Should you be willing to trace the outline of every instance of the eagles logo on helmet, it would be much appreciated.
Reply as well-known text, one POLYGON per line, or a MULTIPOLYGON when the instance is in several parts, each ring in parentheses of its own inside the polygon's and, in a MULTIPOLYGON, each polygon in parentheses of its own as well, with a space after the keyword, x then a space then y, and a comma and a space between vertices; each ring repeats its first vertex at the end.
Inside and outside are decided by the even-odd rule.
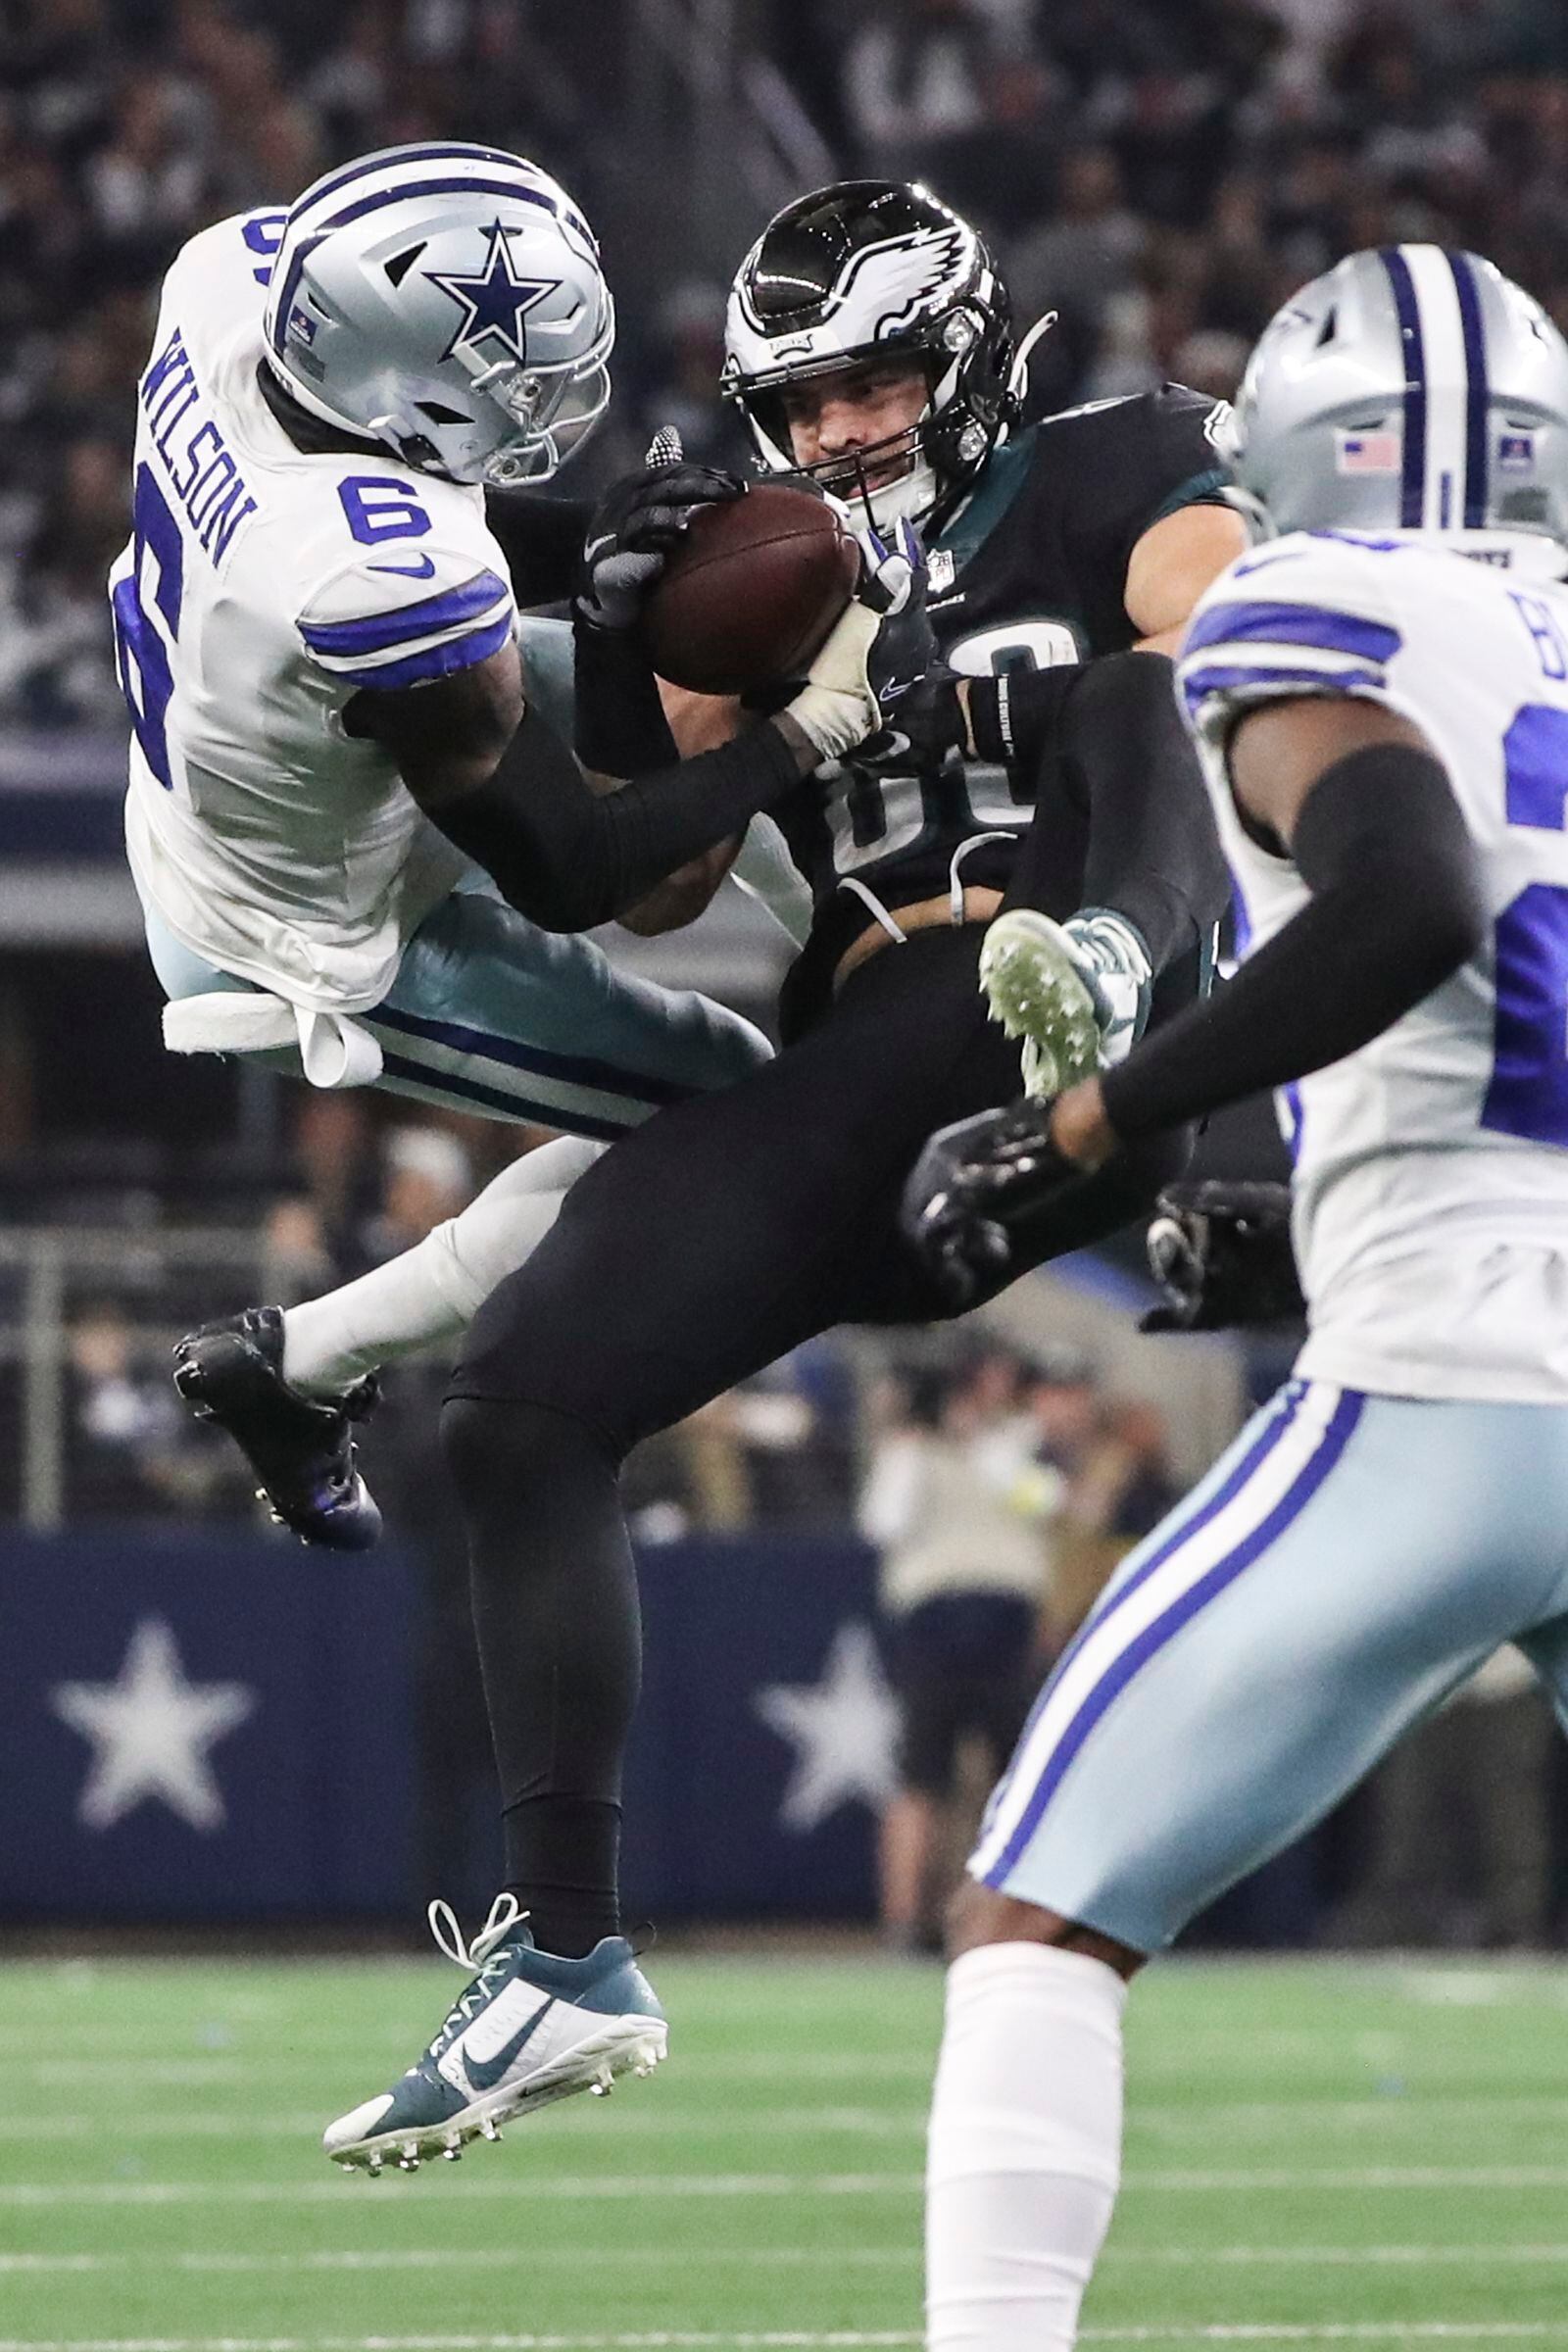
POLYGON ((1022 383, 1008 296, 977 232, 918 183, 866 180, 836 183, 784 208, 761 235, 737 273, 728 309, 723 390, 741 408, 764 469, 799 471, 782 396, 783 387, 868 363, 906 360, 924 372, 930 390, 926 410, 912 426, 851 456, 824 459, 807 469, 828 489, 864 496, 880 528, 906 517, 928 526, 950 509, 1019 416, 1022 383))

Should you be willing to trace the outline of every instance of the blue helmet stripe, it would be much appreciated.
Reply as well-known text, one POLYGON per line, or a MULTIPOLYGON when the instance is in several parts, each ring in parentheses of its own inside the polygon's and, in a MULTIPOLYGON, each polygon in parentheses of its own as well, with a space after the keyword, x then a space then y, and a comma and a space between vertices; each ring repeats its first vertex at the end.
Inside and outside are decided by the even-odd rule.
POLYGON ((1464 527, 1470 529, 1485 527, 1488 509, 1488 484, 1490 389, 1479 292, 1469 255, 1452 250, 1446 255, 1454 279, 1460 314, 1467 372, 1466 450, 1464 527))
POLYGON ((1423 521, 1427 462, 1426 448, 1428 412, 1425 348, 1416 294, 1408 265, 1398 248, 1380 249, 1380 257, 1391 281, 1403 348, 1405 382, 1403 401, 1403 457, 1400 522, 1403 528, 1420 528, 1423 521))
POLYGON ((359 159, 307 190, 291 209, 290 218, 298 218, 343 188, 368 176, 377 176, 402 167, 466 159, 498 165, 514 164, 520 160, 500 149, 468 143, 443 143, 430 142, 413 144, 402 150, 359 159))
MULTIPOLYGON (((407 199, 446 193, 483 193, 537 206, 557 219, 564 217, 556 201, 539 190, 514 180, 487 178, 443 177, 405 183, 370 194, 331 215, 321 226, 333 230, 374 212, 407 199)), ((566 215, 577 225, 583 225, 575 215, 566 215)))

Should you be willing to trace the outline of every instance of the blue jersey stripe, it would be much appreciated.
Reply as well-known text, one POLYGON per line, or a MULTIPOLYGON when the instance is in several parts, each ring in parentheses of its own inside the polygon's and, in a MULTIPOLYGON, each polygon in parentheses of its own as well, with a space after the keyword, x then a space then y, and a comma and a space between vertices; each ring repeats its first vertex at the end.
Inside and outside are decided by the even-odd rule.
POLYGON ((355 669, 335 670, 329 674, 346 684, 385 691, 392 691, 456 673, 491 657, 509 641, 513 629, 510 612, 493 625, 467 633, 396 662, 355 669))
POLYGON ((502 1062, 560 1083, 583 1086, 653 1105, 665 1105, 687 1101, 704 1090, 693 1085, 627 1070, 587 1054, 567 1054, 456 1022, 411 1013, 383 1004, 377 1007, 373 1018, 413 1038, 429 1041, 455 1051, 502 1062))
POLYGON ((1209 695, 1258 685, 1306 692, 1350 692, 1361 688, 1384 689, 1387 680, 1379 668, 1330 671, 1302 666, 1260 663, 1254 666, 1217 665, 1189 670, 1184 666, 1180 674, 1188 710, 1194 714, 1209 695))
POLYGON ((324 623, 301 622, 301 632, 313 653, 330 656, 376 652, 476 619, 509 593, 507 582, 488 568, 465 585, 400 608, 364 618, 324 623))
POLYGON ((1061 1735, 1000 1859, 985 1875, 987 1885, 1002 1886, 1035 1832, 1064 1775, 1098 1722, 1140 1670, 1197 1615, 1271 1546, 1299 1516, 1346 1450, 1366 1401, 1360 1393, 1345 1391, 1330 1417, 1320 1443, 1290 1488, 1255 1528, 1127 1645, 1102 1676, 1061 1735))
POLYGON ((1488 496, 1490 389, 1479 293, 1470 258, 1462 252, 1449 252, 1446 257, 1454 278, 1460 315, 1467 372, 1465 499, 1464 519, 1465 528, 1483 528, 1487 519, 1488 496))
POLYGON ((1403 451, 1400 522, 1403 528, 1420 528, 1423 522, 1427 463, 1427 415, 1426 361, 1417 296, 1407 263, 1398 248, 1385 248, 1379 253, 1390 279, 1400 332, 1404 358, 1403 451))
POLYGON ((1207 646, 1232 642, 1259 641, 1304 645, 1384 663, 1398 651, 1402 641, 1398 630, 1389 625, 1330 609, 1294 604, 1240 601, 1215 605, 1200 614, 1186 636, 1184 656, 1207 646))
MULTIPOLYGON (((565 1128, 588 1139, 612 1142, 627 1132, 626 1124, 618 1124, 572 1109, 533 1102, 519 1095, 488 1086, 452 1072, 437 1069, 391 1052, 383 1052, 383 1069, 387 1074, 415 1084, 435 1095, 452 1097, 507 1117, 551 1128, 565 1128)), ((384 1011, 362 1016, 372 1029, 385 1018, 384 1011)))

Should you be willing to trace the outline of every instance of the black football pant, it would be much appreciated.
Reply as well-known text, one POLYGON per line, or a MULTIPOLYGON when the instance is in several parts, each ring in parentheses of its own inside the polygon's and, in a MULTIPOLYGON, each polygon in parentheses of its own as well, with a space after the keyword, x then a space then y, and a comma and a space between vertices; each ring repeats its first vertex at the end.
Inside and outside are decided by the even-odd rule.
MULTIPOLYGON (((443 1426, 467 1526, 476 1628, 505 1808, 509 1880, 545 1949, 577 1952, 615 1925, 615 1850, 622 1753, 639 1683, 639 1622, 634 1571, 617 1494, 619 1465, 635 1442, 672 1424, 809 1337, 841 1322, 922 1322, 948 1313, 897 1233, 900 1188, 933 1129, 1018 1095, 1018 1051, 987 1017, 975 981, 981 928, 922 932, 870 957, 815 1028, 743 1082, 666 1110, 621 1139, 568 1193, 558 1223, 529 1260, 499 1286, 477 1314, 450 1389, 443 1426)), ((1036 1260, 1079 1247, 1128 1223, 1186 1160, 1187 1140, 1165 1139, 1121 1157, 1031 1250, 1036 1260)), ((1192 994, 1192 978, 1173 969, 1163 985, 1164 1012, 1192 994)))

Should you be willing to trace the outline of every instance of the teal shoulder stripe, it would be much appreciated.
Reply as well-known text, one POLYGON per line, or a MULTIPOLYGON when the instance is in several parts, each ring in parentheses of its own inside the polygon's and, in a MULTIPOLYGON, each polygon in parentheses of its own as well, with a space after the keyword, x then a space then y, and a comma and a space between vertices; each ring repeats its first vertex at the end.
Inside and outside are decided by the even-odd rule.
POLYGON ((1230 485, 1231 477, 1225 468, 1216 466, 1189 477, 1169 494, 1150 517, 1146 528, 1190 505, 1200 503, 1224 503, 1222 493, 1230 485))
POLYGON ((1007 512, 1024 485, 1035 451, 1038 426, 1028 426, 1015 435, 991 457, 982 474, 979 486, 932 544, 953 557, 956 570, 961 572, 1007 512))

